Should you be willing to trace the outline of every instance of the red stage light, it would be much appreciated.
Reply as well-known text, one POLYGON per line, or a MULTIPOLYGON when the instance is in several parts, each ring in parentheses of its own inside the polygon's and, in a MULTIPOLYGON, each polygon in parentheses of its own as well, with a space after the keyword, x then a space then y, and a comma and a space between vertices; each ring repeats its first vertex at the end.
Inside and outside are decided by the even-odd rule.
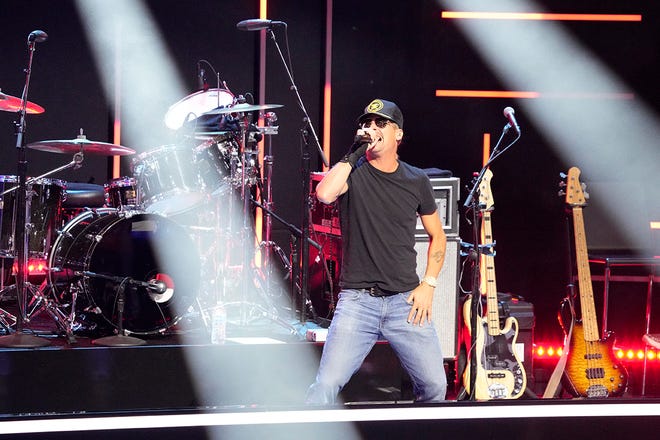
MULTIPOLYGON (((30 258, 27 263, 26 268, 27 276, 44 276, 47 274, 48 268, 47 260, 39 258, 30 258)), ((16 275, 18 269, 15 261, 12 267, 12 275, 16 275)))

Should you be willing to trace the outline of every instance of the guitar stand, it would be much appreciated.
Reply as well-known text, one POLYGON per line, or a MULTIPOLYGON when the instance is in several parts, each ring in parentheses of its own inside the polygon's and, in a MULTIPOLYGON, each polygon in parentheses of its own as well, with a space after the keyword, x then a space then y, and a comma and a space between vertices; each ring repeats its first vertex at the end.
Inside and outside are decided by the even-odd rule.
MULTIPOLYGON (((499 149, 501 142, 505 135, 511 127, 511 124, 506 124, 488 160, 486 161, 478 175, 473 180, 473 185, 467 196, 463 206, 469 211, 472 210, 472 231, 474 245, 470 255, 473 260, 472 273, 470 321, 471 347, 476 347, 477 339, 477 327, 480 316, 479 310, 481 296, 480 285, 480 274, 481 254, 482 246, 477 245, 480 241, 480 228, 481 222, 478 214, 480 210, 478 193, 482 181, 489 167, 494 161, 498 157, 511 147, 520 137, 519 130, 517 137, 502 150, 499 149)), ((477 351, 471 349, 470 364, 470 389, 472 392, 468 394, 469 400, 475 400, 475 394, 477 371, 477 351)))

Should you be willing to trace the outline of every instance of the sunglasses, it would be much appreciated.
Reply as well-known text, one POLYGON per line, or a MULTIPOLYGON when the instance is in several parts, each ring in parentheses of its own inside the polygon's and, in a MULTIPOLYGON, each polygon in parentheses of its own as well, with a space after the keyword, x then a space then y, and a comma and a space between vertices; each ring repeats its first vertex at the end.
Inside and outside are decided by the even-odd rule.
POLYGON ((359 128, 365 129, 370 127, 372 122, 374 122, 375 123, 377 127, 381 129, 386 127, 388 123, 392 122, 391 121, 387 119, 383 118, 378 118, 374 119, 367 119, 359 122, 358 125, 359 128))

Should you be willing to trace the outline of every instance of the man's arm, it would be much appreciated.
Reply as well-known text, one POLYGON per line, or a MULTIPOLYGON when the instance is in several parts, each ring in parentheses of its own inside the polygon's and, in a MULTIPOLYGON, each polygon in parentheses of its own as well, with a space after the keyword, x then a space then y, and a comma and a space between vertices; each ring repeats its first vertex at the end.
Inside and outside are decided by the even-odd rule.
POLYGON ((420 216, 422 224, 430 239, 427 255, 427 266, 425 270, 424 277, 428 276, 433 278, 437 278, 439 274, 445 259, 446 245, 447 241, 445 232, 444 232, 440 218, 437 211, 429 215, 420 216))
POLYGON ((347 180, 352 170, 351 164, 344 162, 337 162, 328 172, 317 186, 316 189, 316 198, 323 203, 328 204, 332 203, 337 200, 337 198, 348 190, 347 180))

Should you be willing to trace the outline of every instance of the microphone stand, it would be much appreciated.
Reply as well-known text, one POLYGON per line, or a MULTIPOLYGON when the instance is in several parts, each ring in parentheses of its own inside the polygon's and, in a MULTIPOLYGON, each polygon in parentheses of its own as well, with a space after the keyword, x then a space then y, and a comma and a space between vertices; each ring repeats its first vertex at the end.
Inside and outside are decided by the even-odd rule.
POLYGON ((504 136, 512 126, 510 124, 506 124, 488 160, 479 173, 473 180, 473 186, 465 200, 464 207, 468 211, 472 210, 472 225, 473 245, 474 252, 470 255, 474 259, 472 271, 472 285, 470 311, 470 330, 471 334, 469 400, 475 400, 475 393, 477 370, 477 354, 476 350, 477 336, 477 326, 482 324, 478 321, 480 317, 481 296, 480 287, 480 270, 482 247, 480 244, 480 238, 481 224, 479 215, 480 209, 477 193, 479 192, 479 187, 486 171, 493 161, 512 146, 520 137, 520 132, 513 141, 500 151, 499 147, 504 136))
POLYGON ((305 107, 296 84, 271 27, 269 27, 268 32, 277 50, 290 82, 290 88, 294 93, 299 107, 303 113, 303 121, 304 127, 301 131, 301 141, 303 149, 302 156, 302 175, 301 177, 303 189, 302 207, 303 211, 302 216, 302 238, 298 243, 300 250, 300 260, 301 274, 300 278, 301 302, 302 303, 300 320, 302 324, 307 321, 307 313, 305 305, 308 302, 309 252, 308 242, 309 238, 309 220, 308 216, 309 208, 310 174, 310 152, 309 137, 310 133, 318 150, 318 152, 325 166, 329 166, 329 162, 325 156, 310 118, 305 107))
POLYGON ((26 150, 24 142, 24 135, 26 128, 26 117, 29 87, 33 57, 37 41, 45 41, 45 37, 36 36, 37 30, 28 36, 28 65, 25 71, 25 83, 21 98, 21 107, 18 113, 18 120, 15 124, 16 134, 17 164, 17 174, 19 182, 15 208, 16 209, 15 238, 17 245, 16 268, 16 290, 18 310, 16 318, 16 329, 13 334, 0 337, 0 346, 7 347, 35 348, 50 345, 49 341, 43 338, 24 333, 24 323, 26 319, 26 307, 27 303, 26 292, 27 244, 26 223, 26 183, 27 165, 26 150))
POLYGON ((103 337, 92 340, 93 345, 98 345, 114 347, 125 346, 137 346, 146 344, 145 340, 127 335, 123 325, 123 315, 125 304, 125 289, 127 285, 135 285, 150 288, 150 283, 134 280, 129 277, 121 277, 95 273, 88 271, 83 271, 80 274, 86 277, 105 279, 118 284, 117 289, 117 335, 103 337))

